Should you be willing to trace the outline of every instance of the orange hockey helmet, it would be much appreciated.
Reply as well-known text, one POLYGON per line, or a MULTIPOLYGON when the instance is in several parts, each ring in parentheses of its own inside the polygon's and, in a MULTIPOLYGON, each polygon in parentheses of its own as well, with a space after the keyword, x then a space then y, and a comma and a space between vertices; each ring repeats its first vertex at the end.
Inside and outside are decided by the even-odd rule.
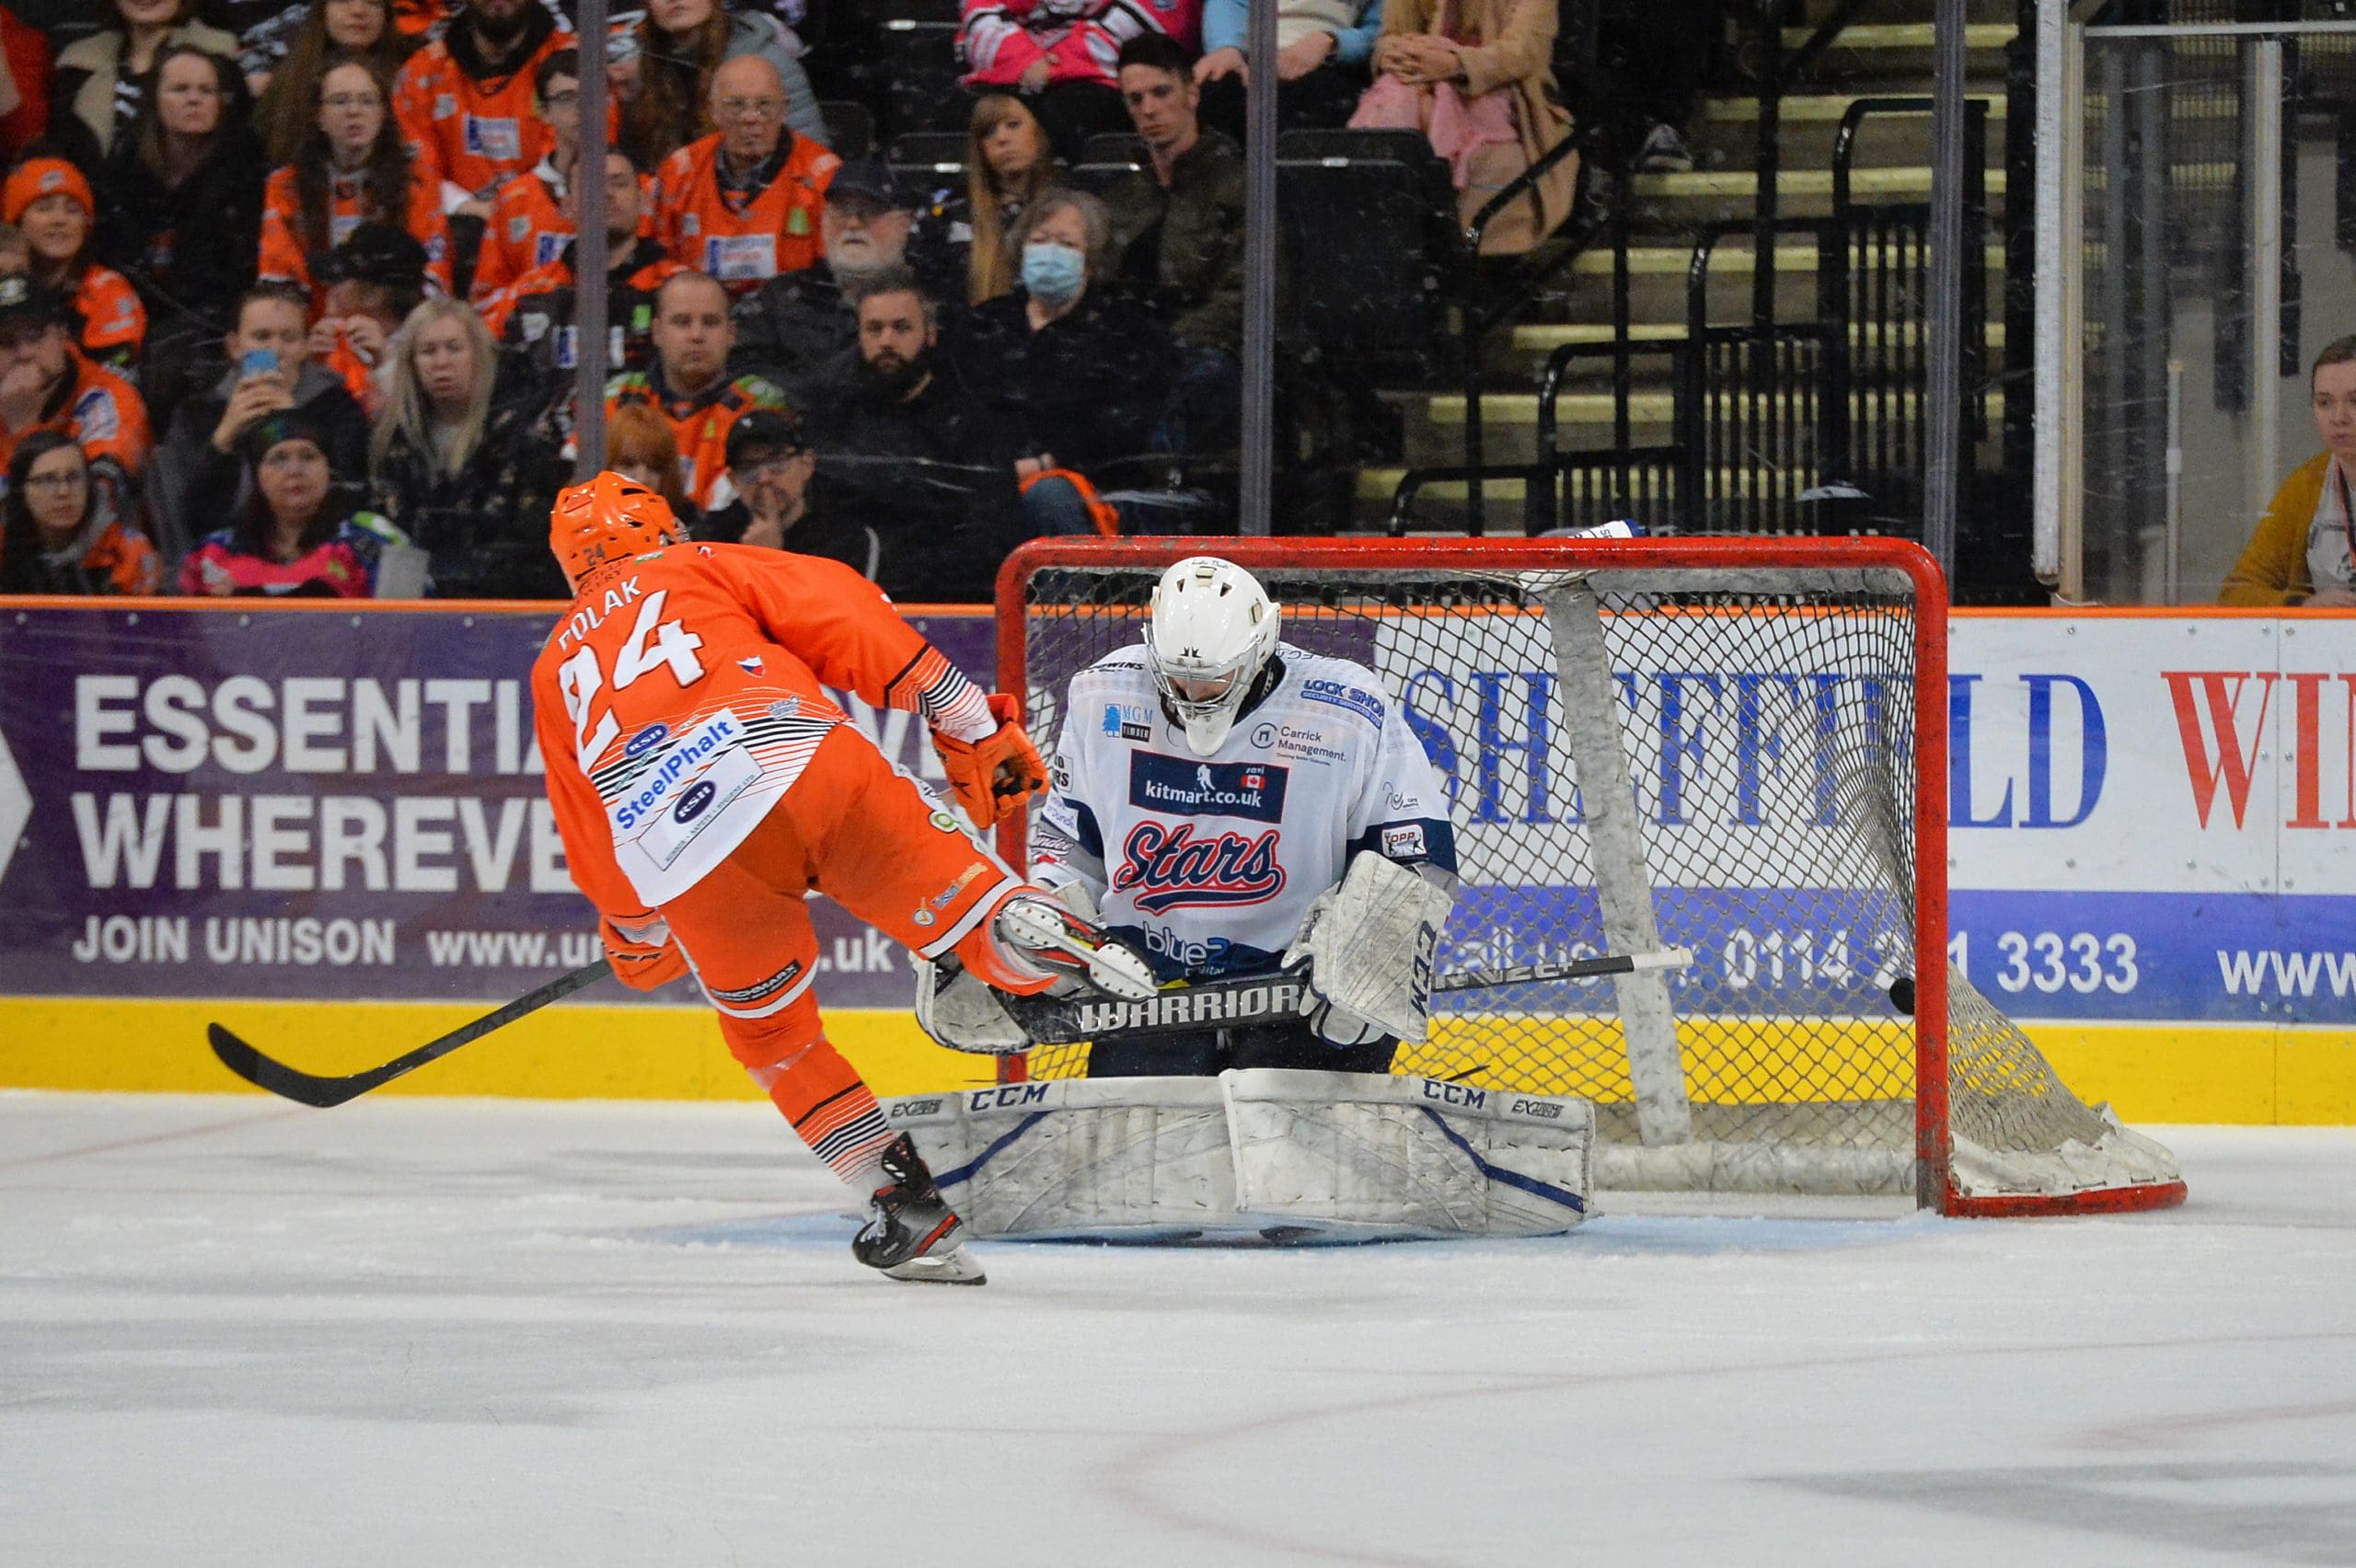
POLYGON ((686 537, 669 504, 655 490, 614 472, 605 470, 591 480, 561 490, 552 510, 550 546, 570 584, 575 587, 595 570, 686 537))

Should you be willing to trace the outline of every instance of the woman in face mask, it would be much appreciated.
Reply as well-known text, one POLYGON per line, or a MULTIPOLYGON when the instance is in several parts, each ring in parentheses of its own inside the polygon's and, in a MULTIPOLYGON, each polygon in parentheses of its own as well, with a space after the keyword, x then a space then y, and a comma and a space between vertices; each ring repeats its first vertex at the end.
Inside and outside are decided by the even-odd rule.
POLYGON ((1166 329, 1142 308, 1098 284, 1111 270, 1111 220, 1103 203, 1087 193, 1059 189, 1044 192, 1018 222, 1020 286, 975 308, 968 329, 955 335, 952 355, 961 377, 983 404, 1011 463, 1030 513, 1068 496, 1069 476, 1082 476, 1101 490, 1142 479, 1160 461, 1154 437, 1179 364, 1177 351, 1166 329), (1056 484, 1039 484, 1042 474, 1057 475, 1056 484))

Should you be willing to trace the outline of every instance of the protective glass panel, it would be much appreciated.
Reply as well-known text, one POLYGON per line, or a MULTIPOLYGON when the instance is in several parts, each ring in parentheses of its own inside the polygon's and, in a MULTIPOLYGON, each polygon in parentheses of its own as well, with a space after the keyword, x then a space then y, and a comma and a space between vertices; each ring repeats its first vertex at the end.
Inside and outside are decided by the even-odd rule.
POLYGON ((2165 36, 2085 30, 2083 105, 2081 493, 2085 594, 2099 603, 2213 603, 2284 477, 2323 449, 2310 408, 2308 369, 2318 351, 2356 326, 2356 127, 2348 111, 2356 67, 2356 34, 2290 29, 2280 33, 2165 36))

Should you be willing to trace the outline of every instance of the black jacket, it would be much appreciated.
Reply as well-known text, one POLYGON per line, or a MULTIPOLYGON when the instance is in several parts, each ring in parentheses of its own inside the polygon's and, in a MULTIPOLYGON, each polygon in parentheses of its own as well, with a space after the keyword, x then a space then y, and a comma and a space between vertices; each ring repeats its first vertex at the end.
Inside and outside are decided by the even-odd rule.
POLYGON ((810 407, 809 385, 826 373, 836 358, 857 344, 858 326, 854 311, 824 259, 810 267, 777 276, 734 304, 733 314, 736 336, 730 360, 731 375, 758 374, 786 387, 798 409, 810 407))
POLYGON ((153 175, 128 141, 118 145, 99 174, 96 190, 99 211, 95 244, 99 259, 131 279, 155 322, 187 315, 219 331, 232 326, 237 300, 255 278, 266 166, 264 151, 248 126, 236 123, 226 129, 210 158, 175 190, 153 175))
POLYGON ((1179 354, 1167 329, 1138 306, 1092 284, 1072 312, 1034 331, 1027 319, 1028 294, 1021 289, 976 307, 947 341, 949 356, 987 421, 994 455, 1011 464, 1016 457, 1045 453, 1105 487, 1136 479, 1135 462, 1153 454, 1166 400, 1176 379, 1179 354))
POLYGON ((874 527, 884 544, 884 564, 876 581, 896 599, 957 602, 987 600, 998 567, 1019 536, 1012 464, 993 436, 988 410, 963 382, 955 365, 936 352, 929 377, 913 394, 898 395, 868 376, 855 353, 835 365, 829 376, 814 385, 804 428, 834 505, 874 527))
POLYGON ((399 526, 418 547, 429 551, 434 594, 444 598, 566 598, 569 593, 549 547, 547 519, 558 490, 567 478, 555 444, 536 428, 531 409, 513 403, 493 406, 481 439, 457 474, 437 475, 429 457, 398 431, 370 478, 367 504, 399 526))
MULTIPOLYGON (((805 496, 806 509, 803 517, 787 533, 783 548, 793 553, 814 556, 841 562, 880 585, 884 583, 885 544, 876 528, 834 505, 823 483, 814 480, 805 496)), ((740 543, 753 518, 745 502, 740 498, 703 514, 691 530, 694 539, 718 542, 740 543)))
POLYGON ((1180 342, 1191 348, 1240 349, 1242 327, 1244 165, 1239 147, 1220 132, 1205 129, 1195 144, 1174 162, 1171 185, 1165 190, 1150 168, 1126 177, 1108 193, 1116 246, 1123 253, 1122 276, 1141 294, 1180 342))
MULTIPOLYGON (((151 463, 146 481, 150 517, 156 543, 173 561, 193 542, 217 527, 243 500, 247 467, 238 454, 218 452, 211 443, 240 374, 232 366, 210 390, 191 395, 179 403, 151 463)), ((296 407, 325 424, 330 444, 328 455, 334 480, 356 490, 367 475, 368 421, 340 378, 308 363, 298 376, 294 390, 296 407)))

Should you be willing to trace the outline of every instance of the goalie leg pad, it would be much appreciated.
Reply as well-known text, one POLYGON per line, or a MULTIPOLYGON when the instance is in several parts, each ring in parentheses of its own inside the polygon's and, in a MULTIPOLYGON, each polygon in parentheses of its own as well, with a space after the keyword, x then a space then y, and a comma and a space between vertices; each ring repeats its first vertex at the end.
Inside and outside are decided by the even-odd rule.
POLYGON ((977 1090, 895 1098, 884 1106, 891 1125, 910 1134, 941 1191, 976 1236, 1045 1239, 1103 1237, 1191 1239, 1234 1216, 1233 1173, 1224 1099, 1212 1078, 1126 1078, 1008 1084, 977 1090))
POLYGON ((1064 1080, 900 1098, 884 1102, 893 1127, 908 1131, 970 1230, 981 1237, 1328 1241, 1560 1233, 1588 1214, 1593 1107, 1582 1101, 1481 1090, 1420 1078, 1280 1069, 1247 1069, 1207 1078, 1064 1080))
POLYGON ((1410 870, 1373 852, 1355 856, 1341 884, 1323 899, 1316 919, 1285 953, 1287 966, 1309 959, 1311 988, 1327 1009, 1361 1019, 1404 1041, 1424 1040, 1438 934, 1453 905, 1453 895, 1410 870))
POLYGON ((1593 1107, 1587 1101, 1495 1090, 1425 1078, 1253 1068, 1222 1075, 1234 1152, 1238 1208, 1373 1236, 1553 1235, 1579 1224, 1590 1211, 1593 1107))

